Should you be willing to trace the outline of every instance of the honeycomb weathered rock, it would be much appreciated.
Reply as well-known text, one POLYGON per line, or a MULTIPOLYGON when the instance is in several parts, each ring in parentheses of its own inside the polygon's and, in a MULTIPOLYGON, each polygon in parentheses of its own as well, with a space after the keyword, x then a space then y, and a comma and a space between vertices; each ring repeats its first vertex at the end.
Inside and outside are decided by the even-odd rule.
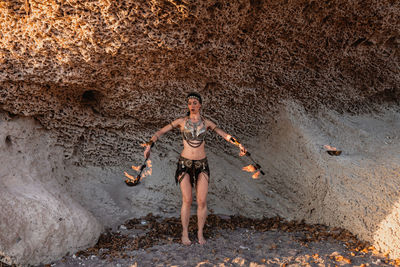
POLYGON ((0 1, 0 102, 5 110, 38 118, 40 122, 59 136, 60 143, 66 147, 67 159, 79 151, 84 160, 97 164, 117 164, 121 158, 131 159, 132 147, 147 138, 152 131, 184 113, 185 103, 183 96, 191 89, 204 94, 206 114, 217 121, 225 129, 238 136, 255 136, 267 122, 265 114, 275 109, 282 99, 292 98, 301 101, 309 110, 323 104, 338 110, 357 112, 364 109, 366 103, 399 100, 399 2, 391 0, 381 1, 312 1, 308 0, 286 1, 182 1, 174 0, 134 1, 27 1, 0 1), (84 97, 87 91, 94 92, 89 100, 84 97))

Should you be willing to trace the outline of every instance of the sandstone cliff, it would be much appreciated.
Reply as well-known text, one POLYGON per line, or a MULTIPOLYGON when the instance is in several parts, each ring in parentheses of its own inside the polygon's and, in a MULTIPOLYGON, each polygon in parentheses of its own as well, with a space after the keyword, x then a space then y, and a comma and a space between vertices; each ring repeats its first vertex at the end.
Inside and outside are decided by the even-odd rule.
MULTIPOLYGON (((59 157, 51 162, 67 169, 53 174, 50 167, 42 170, 60 185, 66 199, 60 201, 74 211, 85 212, 81 205, 108 226, 141 212, 158 210, 163 214, 176 207, 179 193, 168 178, 173 173, 174 161, 179 152, 179 134, 168 134, 157 146, 153 175, 139 191, 130 191, 122 187, 119 176, 129 163, 140 161, 140 143, 148 139, 156 129, 185 113, 185 96, 188 91, 199 91, 204 97, 204 114, 249 146, 269 170, 264 178, 245 189, 246 174, 237 174, 237 165, 244 164, 231 146, 214 135, 208 137, 210 157, 222 162, 213 166, 214 180, 219 181, 210 195, 210 206, 219 211, 257 216, 278 214, 290 219, 302 219, 344 227, 399 257, 400 251, 388 237, 398 230, 395 186, 399 168, 398 139, 394 133, 399 128, 397 108, 400 97, 399 43, 400 3, 394 0, 322 1, 300 0, 203 1, 169 0, 135 1, 89 1, 69 0, 49 1, 23 0, 0 1, 0 108, 2 112, 2 149, 0 156, 5 165, 18 166, 18 145, 27 144, 27 155, 57 152, 59 157), (38 134, 35 127, 27 126, 13 131, 13 123, 29 125, 34 120, 41 126, 50 145, 43 145, 41 138, 28 139, 21 131, 38 134), (333 161, 320 149, 324 142, 338 143, 348 152, 333 161), (393 138, 384 157, 375 158, 375 143, 386 136, 393 138), (362 181, 365 193, 375 200, 376 206, 368 206, 365 198, 353 197, 361 194, 353 184, 362 181), (221 193, 240 196, 240 200, 232 206, 224 202, 221 193), (377 192, 375 182, 382 179, 389 179, 377 192), (358 170, 353 167, 355 153, 360 156, 358 170), (370 164, 371 160, 385 166, 378 170, 370 164), (333 207, 338 207, 338 216, 331 217, 333 207), (389 114, 383 110, 387 105, 391 106, 389 114), (304 150, 308 158, 296 154, 304 150), (227 176, 238 184, 227 183, 227 176), (28 143, 39 148, 33 151, 28 143), (366 209, 366 213, 356 213, 361 209, 366 209), (139 209, 140 203, 149 208, 139 209), (376 130, 367 125, 377 125, 376 130), (390 190, 391 197, 384 196, 390 190)), ((35 264, 48 260, 46 249, 38 250, 35 257, 23 262, 21 257, 28 248, 24 242, 16 254, 3 237, 0 241, 0 253, 14 257, 15 261, 35 264)), ((85 218, 95 229, 84 243, 75 238, 74 245, 64 244, 65 252, 94 242, 100 229, 97 220, 86 214, 85 218)), ((3 183, 11 183, 9 179, 25 179, 25 172, 17 167, 14 174, 2 166, 3 183)), ((1 204, 24 213, 24 206, 15 206, 11 200, 17 193, 4 187, 10 195, 1 204)), ((16 232, 4 218, 15 212, 8 208, 0 222, 16 232)), ((37 173, 30 178, 40 183, 42 174, 37 173)), ((59 258, 60 252, 56 250, 51 256, 59 258)), ((30 225, 36 225, 38 220, 35 216, 30 225)), ((50 201, 58 204, 59 198, 55 197, 50 201)))
POLYGON ((184 113, 185 105, 184 95, 190 90, 197 90, 205 96, 205 112, 234 134, 253 136, 266 124, 265 113, 277 106, 282 99, 295 98, 309 108, 324 104, 337 110, 357 112, 369 101, 391 100, 399 97, 399 1, 258 1, 144 1, 21 1, 1 1, 0 78, 2 108, 13 113, 36 117, 47 129, 57 131, 61 144, 66 147, 65 157, 71 157, 73 153, 81 153, 85 160, 95 163, 117 163, 119 157, 129 158, 132 152, 131 145, 148 138, 147 131, 152 131, 184 113))

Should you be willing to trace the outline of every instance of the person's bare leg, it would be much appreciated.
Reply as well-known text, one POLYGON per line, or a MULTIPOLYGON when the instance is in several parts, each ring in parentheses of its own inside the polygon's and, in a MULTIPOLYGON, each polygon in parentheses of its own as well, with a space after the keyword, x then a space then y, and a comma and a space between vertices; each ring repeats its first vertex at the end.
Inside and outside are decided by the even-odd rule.
POLYGON ((191 243, 190 239, 189 238, 188 230, 192 200, 192 187, 190 183, 190 178, 188 174, 186 174, 184 178, 182 180, 180 184, 182 195, 181 219, 182 227, 182 243, 185 245, 190 245, 191 243))
POLYGON ((196 189, 197 208, 198 230, 198 240, 199 244, 203 244, 207 243, 203 235, 203 230, 205 223, 207 215, 207 205, 208 181, 208 177, 205 173, 201 173, 198 178, 196 189))

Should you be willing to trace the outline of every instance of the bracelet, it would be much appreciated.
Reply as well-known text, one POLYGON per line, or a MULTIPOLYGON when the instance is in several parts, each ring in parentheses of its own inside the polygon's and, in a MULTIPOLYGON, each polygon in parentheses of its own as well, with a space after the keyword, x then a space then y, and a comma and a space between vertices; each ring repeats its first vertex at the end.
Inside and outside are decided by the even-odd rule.
POLYGON ((239 147, 240 145, 240 144, 234 137, 230 136, 229 141, 233 144, 239 147))
POLYGON ((155 144, 153 140, 151 140, 142 145, 145 146, 150 146, 152 148, 154 145, 155 144))

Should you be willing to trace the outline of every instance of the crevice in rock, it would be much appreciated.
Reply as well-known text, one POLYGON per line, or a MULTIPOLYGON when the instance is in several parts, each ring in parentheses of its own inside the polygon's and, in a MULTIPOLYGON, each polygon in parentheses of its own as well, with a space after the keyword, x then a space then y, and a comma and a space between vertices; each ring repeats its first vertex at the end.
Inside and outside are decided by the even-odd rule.
POLYGON ((96 90, 87 90, 82 94, 81 101, 82 99, 82 103, 86 104, 99 103, 102 97, 102 94, 96 90))
POLYGON ((10 117, 11 119, 16 117, 18 115, 11 112, 8 112, 9 119, 10 117))
POLYGON ((12 144, 11 136, 9 135, 7 135, 5 139, 5 142, 8 147, 10 147, 12 144))

